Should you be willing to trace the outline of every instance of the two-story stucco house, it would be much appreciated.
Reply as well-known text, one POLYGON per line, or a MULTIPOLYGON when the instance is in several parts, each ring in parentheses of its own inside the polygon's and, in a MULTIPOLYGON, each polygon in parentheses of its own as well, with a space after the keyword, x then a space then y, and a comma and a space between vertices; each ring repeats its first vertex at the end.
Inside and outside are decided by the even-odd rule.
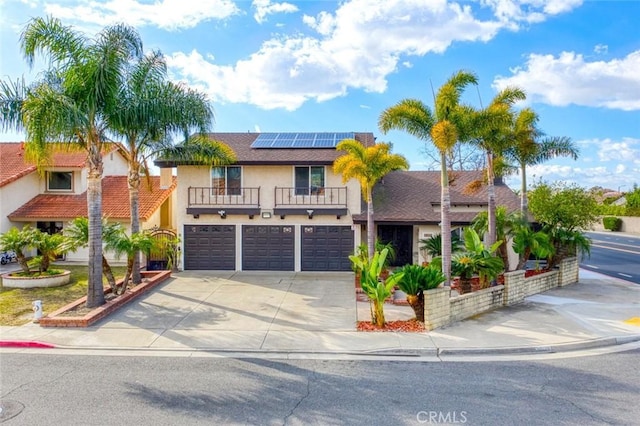
MULTIPOLYGON (((15 226, 19 228, 27 224, 50 233, 60 232, 69 221, 77 217, 87 216, 87 181, 86 152, 78 150, 57 149, 52 155, 51 164, 44 169, 43 173, 38 173, 36 166, 25 160, 24 143, 0 143, 0 234, 15 226)), ((102 202, 103 214, 108 220, 121 222, 128 230, 130 219, 129 196, 127 184, 127 162, 117 144, 112 144, 103 152, 103 161, 102 202)), ((176 181, 170 175, 151 177, 151 188, 147 185, 144 178, 140 190, 140 207, 141 229, 147 229, 155 227, 175 228, 173 215, 176 181)), ((67 254, 67 260, 87 260, 87 250, 67 254)))
POLYGON ((361 227, 353 225, 353 216, 362 213, 360 186, 354 179, 343 185, 341 176, 334 173, 332 167, 334 160, 344 153, 335 150, 337 143, 346 138, 353 138, 368 146, 374 143, 373 133, 214 133, 209 136, 228 145, 236 152, 237 163, 223 167, 211 167, 180 164, 171 160, 156 161, 156 165, 163 168, 177 167, 177 228, 183 242, 183 269, 312 271, 350 271, 348 256, 353 253, 356 241, 360 241, 361 227))
MULTIPOLYGON (((198 166, 169 160, 155 161, 164 171, 177 166, 177 228, 183 242, 182 265, 186 269, 313 271, 350 271, 349 256, 366 237, 366 206, 363 202, 359 184, 354 178, 343 185, 341 176, 333 174, 332 166, 335 159, 344 154, 334 148, 342 139, 353 138, 368 146, 376 143, 373 133, 214 133, 209 136, 228 145, 236 152, 237 163, 223 167, 198 166)), ((397 171, 385 176, 374 188, 374 218, 376 234, 381 241, 393 243, 397 253, 394 266, 431 260, 420 249, 420 241, 440 232, 440 171, 397 171)), ((450 172, 451 188, 451 219, 454 232, 469 224, 477 213, 487 209, 487 187, 472 194, 466 190, 470 182, 484 179, 481 171, 450 172)), ((509 212, 518 210, 519 200, 515 193, 502 182, 496 182, 495 188, 497 204, 506 206, 509 212)))

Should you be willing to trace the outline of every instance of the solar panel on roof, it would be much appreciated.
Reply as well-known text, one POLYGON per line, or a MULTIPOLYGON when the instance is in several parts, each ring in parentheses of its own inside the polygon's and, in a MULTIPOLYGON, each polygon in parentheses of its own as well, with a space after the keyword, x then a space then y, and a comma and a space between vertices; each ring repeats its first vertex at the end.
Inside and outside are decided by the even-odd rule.
POLYGON ((314 133, 310 132, 290 133, 260 133, 250 147, 254 148, 334 148, 340 142, 345 139, 353 139, 355 135, 353 132, 324 132, 314 133))

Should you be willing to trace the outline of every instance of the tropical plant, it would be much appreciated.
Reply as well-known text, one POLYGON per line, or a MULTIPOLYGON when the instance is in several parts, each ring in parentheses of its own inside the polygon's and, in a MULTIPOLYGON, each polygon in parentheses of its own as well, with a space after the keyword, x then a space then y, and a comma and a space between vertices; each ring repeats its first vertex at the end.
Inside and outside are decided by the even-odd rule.
POLYGON ((30 262, 37 267, 39 273, 46 273, 49 269, 51 261, 56 259, 57 256, 65 252, 62 244, 64 239, 62 234, 51 234, 35 229, 31 237, 32 239, 31 244, 33 248, 37 249, 39 254, 30 262))
POLYGON ((23 272, 28 275, 32 273, 31 267, 36 267, 38 270, 38 274, 46 273, 49 269, 51 261, 64 252, 62 244, 63 237, 59 234, 49 234, 38 229, 31 228, 29 225, 26 225, 20 230, 14 227, 4 234, 0 235, 0 251, 14 251, 23 272), (23 250, 36 249, 40 253, 30 260, 24 255, 23 250))
MULTIPOLYGON (((80 248, 87 248, 89 237, 89 227, 88 218, 84 217, 77 217, 68 223, 63 230, 64 239, 62 246, 65 251, 75 252, 80 248)), ((110 243, 123 229, 121 224, 117 222, 109 223, 106 218, 102 218, 102 241, 110 245, 110 243)), ((106 279, 111 290, 115 293, 116 281, 112 269, 105 256, 103 250, 102 259, 102 266, 103 274, 106 279)))
POLYGON ((407 301, 414 311, 417 320, 424 323, 424 292, 437 287, 445 281, 445 277, 439 269, 430 266, 426 267, 418 265, 410 264, 403 267, 399 270, 403 275, 397 284, 401 291, 407 293, 407 301))
POLYGON ((447 169, 447 158, 458 141, 468 140, 471 136, 470 118, 473 109, 460 104, 460 98, 464 89, 470 84, 477 85, 477 78, 472 72, 458 71, 445 84, 440 87, 435 95, 433 113, 429 107, 419 100, 415 99, 403 99, 396 104, 384 110, 379 117, 378 124, 380 130, 385 133, 391 130, 402 130, 423 141, 431 142, 438 150, 440 154, 441 186, 442 261, 443 272, 446 277, 445 285, 450 285, 451 265, 451 252, 450 193, 447 169))
POLYGON ((515 102, 526 99, 525 92, 518 88, 509 87, 504 89, 497 94, 488 106, 475 112, 472 117, 474 132, 474 137, 469 141, 485 153, 486 159, 485 175, 488 197, 487 220, 487 242, 490 246, 497 241, 495 187, 495 178, 502 175, 502 158, 512 142, 509 136, 509 129, 513 119, 512 107, 515 102))
MULTIPOLYGON (((553 254, 554 248, 547 234, 540 231, 534 231, 529 222, 520 216, 518 220, 514 222, 510 231, 513 241, 512 248, 519 256, 519 261, 516 269, 524 269, 529 258, 533 254, 537 260, 542 259, 547 259, 553 254)), ((536 262, 537 270, 538 262, 536 262)))
MULTIPOLYGON (((433 258, 435 257, 442 256, 442 239, 441 234, 437 233, 426 239, 420 239, 419 242, 421 245, 419 250, 424 250, 427 254, 433 258)), ((460 251, 464 246, 463 242, 457 234, 452 234, 451 239, 451 252, 454 253, 460 251)))
POLYGON ((582 232, 578 230, 573 230, 561 227, 556 227, 544 226, 543 231, 547 233, 554 248, 553 254, 551 255, 547 264, 549 269, 553 268, 559 264, 562 260, 569 257, 578 256, 582 257, 590 255, 591 240, 582 232))
POLYGON ((26 274, 30 274, 30 268, 28 264, 28 260, 23 251, 28 249, 32 246, 35 230, 28 225, 26 225, 21 229, 14 227, 10 228, 6 233, 0 235, 0 251, 11 251, 15 252, 17 260, 23 272, 26 274))
MULTIPOLYGON (((163 150, 172 148, 169 136, 176 133, 187 137, 191 131, 197 131, 202 136, 210 129, 214 120, 214 115, 206 95, 182 85, 166 81, 167 75, 166 60, 160 52, 154 51, 146 55, 131 67, 126 68, 125 85, 121 86, 117 108, 110 112, 110 130, 124 139, 124 155, 128 163, 128 183, 131 218, 131 233, 140 232, 139 205, 139 190, 141 183, 141 174, 147 177, 147 185, 151 186, 148 157, 163 155, 163 150)), ((211 162, 217 165, 235 162, 233 152, 229 148, 217 150, 211 162)), ((135 285, 141 282, 140 267, 140 255, 135 253, 132 280, 135 285)))
POLYGON ((140 232, 129 235, 122 228, 119 232, 115 233, 112 240, 106 243, 106 247, 113 250, 117 260, 124 254, 127 258, 127 267, 119 294, 124 294, 127 289, 129 281, 133 271, 134 261, 135 254, 139 252, 149 253, 157 244, 155 239, 147 232, 140 232))
MULTIPOLYGON (((497 253, 502 260, 507 270, 509 270, 509 260, 508 245, 510 238, 510 231, 515 225, 515 223, 520 221, 519 215, 509 214, 506 207, 501 205, 496 208, 495 215, 495 230, 496 242, 502 242, 497 249, 497 253)), ((489 231, 489 216, 488 211, 483 211, 478 213, 472 222, 471 227, 481 238, 489 231)))
MULTIPOLYGON (((478 274, 481 288, 489 287, 490 281, 495 279, 504 269, 504 265, 501 258, 495 256, 496 251, 503 242, 496 242, 487 250, 478 234, 472 228, 467 228, 464 232, 465 249, 461 252, 454 254, 452 258, 452 275, 460 277, 460 284, 459 289, 462 294, 471 291, 471 278, 478 274)), ((437 268, 441 268, 442 262, 442 257, 437 257, 431 263, 437 268)))
POLYGON ((48 142, 61 142, 82 147, 87 153, 87 196, 89 227, 87 308, 103 305, 105 299, 102 283, 102 217, 101 191, 103 164, 102 157, 112 112, 118 109, 120 90, 125 84, 126 69, 132 61, 142 57, 143 47, 139 34, 131 27, 121 24, 106 27, 92 39, 62 24, 60 20, 51 17, 31 19, 21 35, 21 49, 30 67, 34 65, 37 52, 43 54, 49 67, 41 79, 27 88, 18 80, 14 83, 0 85, 3 107, 0 111, 3 128, 25 129, 26 135, 27 157, 34 159, 40 168, 45 164, 49 153, 48 142))
POLYGON ((572 157, 575 161, 578 157, 579 150, 569 137, 548 137, 536 126, 540 117, 530 108, 522 108, 513 123, 510 136, 512 140, 510 147, 505 153, 506 157, 516 162, 521 170, 521 187, 520 191, 521 203, 521 212, 526 218, 528 214, 528 201, 526 167, 536 165, 559 156, 572 157))
POLYGON ((403 274, 400 272, 396 272, 390 275, 385 281, 381 281, 380 276, 385 266, 386 258, 388 254, 388 249, 384 248, 381 252, 374 252, 373 256, 364 259, 359 256, 353 255, 349 257, 355 270, 360 274, 362 291, 369 297, 371 305, 370 308, 372 323, 380 327, 384 327, 385 323, 384 308, 384 301, 392 294, 391 292, 394 287, 402 278, 403 274))
POLYGON ((405 170, 409 168, 407 160, 401 155, 391 153, 391 145, 386 143, 379 143, 366 147, 358 141, 353 139, 346 139, 337 144, 336 150, 346 152, 334 161, 333 168, 334 172, 342 175, 343 184, 354 178, 359 181, 363 197, 367 204, 367 235, 368 257, 372 257, 375 250, 375 231, 374 227, 373 188, 377 182, 390 172, 396 170, 405 170))

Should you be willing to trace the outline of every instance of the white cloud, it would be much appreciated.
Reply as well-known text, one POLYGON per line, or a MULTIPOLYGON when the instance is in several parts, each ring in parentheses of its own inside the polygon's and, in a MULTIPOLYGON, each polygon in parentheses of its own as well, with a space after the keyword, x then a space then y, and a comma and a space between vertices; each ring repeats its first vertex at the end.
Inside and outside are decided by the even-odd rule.
POLYGON ((640 159, 640 139, 627 138, 623 138, 622 141, 613 141, 610 139, 604 139, 599 142, 598 156, 601 161, 628 161, 634 159, 640 159))
POLYGON ((608 46, 603 44, 597 44, 594 48, 594 53, 599 54, 606 54, 608 51, 608 46))
MULTIPOLYGON (((173 76, 205 89, 217 102, 236 102, 249 103, 266 109, 279 108, 295 110, 308 100, 322 101, 346 95, 350 88, 379 93, 386 91, 388 75, 397 71, 399 64, 406 62, 406 56, 422 56, 432 52, 442 53, 455 41, 488 41, 502 29, 535 12, 543 15, 559 13, 577 2, 554 2, 555 6, 549 8, 548 2, 537 0, 514 4, 509 7, 528 12, 507 14, 504 18, 482 20, 475 17, 471 4, 450 2, 443 0, 352 0, 340 3, 334 12, 321 11, 315 16, 303 16, 302 21, 315 33, 278 36, 264 42, 258 51, 232 64, 216 64, 203 58, 203 54, 195 50, 189 53, 177 52, 171 56, 169 63, 173 76)), ((484 2, 494 14, 498 14, 497 5, 510 2, 484 2)), ((276 5, 263 1, 261 5, 276 5)))
POLYGON ((105 25, 122 22, 135 26, 153 25, 168 30, 174 30, 182 28, 192 28, 204 21, 215 19, 224 19, 240 12, 232 0, 161 0, 153 2, 130 0, 110 0, 105 2, 91 1, 67 1, 59 3, 46 3, 44 9, 45 13, 66 20, 79 21, 83 23, 105 25))
POLYGON ((563 52, 559 56, 531 54, 524 67, 518 67, 512 70, 513 75, 509 77, 498 76, 494 81, 493 86, 499 90, 508 86, 518 86, 526 91, 530 100, 561 106, 572 104, 595 107, 603 107, 628 111, 640 109, 640 73, 636 70, 640 69, 640 49, 618 60, 587 62, 582 55, 571 52, 563 52))
POLYGON ((626 169, 626 166, 623 164, 618 164, 615 169, 615 173, 618 174, 624 173, 626 169))
POLYGON ((265 21, 267 15, 277 13, 291 13, 299 11, 298 7, 293 4, 285 2, 279 2, 273 3, 269 0, 253 0, 252 5, 256 10, 254 17, 257 22, 261 23, 265 21))
POLYGON ((485 0, 481 3, 492 8, 496 17, 512 29, 517 29, 521 22, 529 24, 541 22, 545 20, 548 15, 555 15, 567 12, 581 5, 583 0, 485 0))

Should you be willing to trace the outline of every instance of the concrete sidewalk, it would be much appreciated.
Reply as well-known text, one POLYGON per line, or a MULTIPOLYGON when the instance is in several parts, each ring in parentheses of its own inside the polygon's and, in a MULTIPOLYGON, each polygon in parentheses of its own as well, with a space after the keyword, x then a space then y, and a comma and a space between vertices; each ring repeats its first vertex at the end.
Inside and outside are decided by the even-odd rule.
MULTIPOLYGON (((178 273, 166 283, 94 326, 85 329, 63 328, 44 328, 32 323, 18 327, 0 327, 0 342, 43 342, 61 348, 104 350, 137 350, 151 353, 183 355, 203 351, 232 356, 289 356, 293 354, 348 356, 380 354, 417 356, 546 353, 574 350, 640 341, 640 286, 581 269, 579 283, 530 297, 522 304, 493 311, 434 331, 422 333, 356 332, 356 320, 369 320, 369 303, 356 301, 352 273, 312 273, 188 271, 178 273)), ((414 314, 410 307, 387 304, 384 311, 388 320, 412 318, 414 314)), ((11 345, 0 349, 0 353, 38 350, 11 345)))

